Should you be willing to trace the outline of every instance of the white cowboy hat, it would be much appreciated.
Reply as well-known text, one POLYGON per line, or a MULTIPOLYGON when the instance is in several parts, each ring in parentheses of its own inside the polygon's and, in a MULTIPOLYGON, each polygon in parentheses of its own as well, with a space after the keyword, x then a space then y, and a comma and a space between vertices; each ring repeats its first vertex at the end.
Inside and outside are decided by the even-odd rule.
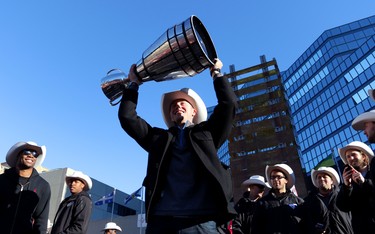
POLYGON ((105 226, 102 231, 109 230, 116 230, 121 232, 122 231, 121 227, 119 227, 116 223, 112 222, 108 222, 105 226))
POLYGON ((30 141, 26 142, 19 142, 12 146, 7 153, 6 157, 6 161, 9 166, 11 167, 15 167, 17 162, 17 158, 20 152, 25 149, 29 150, 33 150, 37 152, 38 154, 34 167, 40 166, 43 162, 45 158, 46 154, 46 147, 44 146, 38 146, 37 143, 30 141))
POLYGON ((207 120, 207 110, 205 105, 203 101, 200 97, 196 92, 189 88, 184 88, 180 90, 163 94, 161 99, 161 103, 162 113, 164 121, 168 127, 169 128, 173 126, 174 124, 170 119, 170 107, 173 101, 178 99, 182 99, 188 101, 193 107, 197 112, 197 113, 194 117, 193 122, 194 124, 198 124, 203 121, 207 120))
POLYGON ((286 164, 276 164, 272 166, 267 165, 265 171, 265 173, 267 181, 270 181, 271 172, 275 170, 278 170, 282 172, 288 178, 286 178, 288 181, 286 186, 288 189, 292 188, 295 183, 295 176, 293 170, 286 164))
POLYGON ((337 187, 338 186, 340 182, 340 178, 337 172, 334 168, 330 167, 320 167, 316 170, 312 169, 311 175, 311 179, 314 186, 317 188, 319 187, 317 180, 317 175, 321 173, 328 174, 332 179, 333 180, 333 184, 337 187))
POLYGON ((371 148, 364 143, 359 141, 353 141, 344 147, 338 149, 339 154, 344 164, 347 164, 347 160, 345 154, 347 150, 351 149, 355 149, 361 151, 366 154, 369 158, 370 163, 373 157, 374 157, 374 153, 371 148))
POLYGON ((249 178, 250 179, 245 180, 242 184, 244 186, 248 186, 252 184, 255 184, 270 188, 270 186, 267 182, 266 184, 264 177, 259 175, 254 175, 249 178))
POLYGON ((368 92, 369 95, 372 100, 375 101, 375 89, 369 89, 368 92))
POLYGON ((364 130, 365 128, 365 123, 368 122, 375 122, 375 110, 372 110, 368 112, 365 112, 359 115, 352 121, 352 125, 353 129, 357 131, 364 130))
POLYGON ((84 174, 80 171, 74 171, 74 172, 66 176, 65 180, 67 185, 68 185, 70 179, 74 178, 82 180, 85 184, 84 190, 90 190, 92 187, 92 181, 90 177, 84 174))

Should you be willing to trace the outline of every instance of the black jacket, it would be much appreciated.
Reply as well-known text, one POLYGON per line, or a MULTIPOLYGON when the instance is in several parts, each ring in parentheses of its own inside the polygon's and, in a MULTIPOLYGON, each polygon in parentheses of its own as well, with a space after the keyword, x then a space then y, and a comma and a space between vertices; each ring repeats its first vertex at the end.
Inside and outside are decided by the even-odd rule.
POLYGON ((318 191, 311 192, 304 200, 305 200, 304 204, 302 205, 303 209, 303 223, 306 224, 304 233, 316 234, 325 231, 325 234, 350 234, 354 233, 352 228, 351 221, 351 213, 347 211, 343 211, 338 208, 336 203, 339 190, 336 187, 329 198, 328 206, 326 206, 321 197, 318 193, 318 191))
MULTIPOLYGON (((235 95, 226 78, 219 77, 214 80, 214 86, 218 102, 213 113, 208 120, 194 126, 188 129, 188 140, 193 150, 193 154, 197 156, 207 170, 213 177, 216 183, 218 190, 216 193, 220 202, 219 207, 220 211, 218 217, 223 218, 223 221, 227 221, 232 218, 235 213, 233 206, 232 181, 229 169, 224 167, 218 158, 217 153, 218 148, 225 142, 231 130, 235 114, 236 103, 237 104, 235 95)), ((146 188, 146 210, 147 220, 149 216, 150 207, 154 206, 161 194, 162 184, 166 177, 168 156, 167 152, 173 137, 173 133, 169 130, 152 127, 136 113, 136 108, 138 97, 138 92, 130 89, 125 89, 123 95, 119 110, 119 119, 122 127, 139 145, 149 153, 147 171, 143 184, 146 188)))
POLYGON ((255 211, 257 203, 257 201, 253 201, 252 202, 250 198, 241 198, 238 203, 237 203, 235 208, 238 213, 236 217, 233 221, 232 227, 233 233, 234 234, 251 234, 252 232, 251 225, 252 221, 255 211))
POLYGON ((252 224, 252 233, 259 234, 301 234, 300 223, 301 219, 297 213, 298 207, 304 202, 303 199, 298 197, 289 190, 281 197, 276 197, 272 189, 271 189, 267 195, 260 199, 258 203, 253 217, 252 224))
POLYGON ((54 220, 54 223, 50 234, 84 234, 87 232, 88 226, 91 216, 92 207, 92 203, 91 199, 89 195, 86 191, 82 191, 82 192, 68 197, 63 200, 60 204, 54 220))
POLYGON ((354 182, 352 187, 347 187, 344 183, 342 186, 338 195, 337 200, 337 206, 341 209, 345 211, 351 211, 352 217, 352 224, 354 233, 363 234, 371 234, 375 233, 375 205, 374 186, 371 177, 370 173, 368 172, 365 177, 365 182, 360 185, 354 182))
POLYGON ((7 234, 19 234, 30 233, 37 234, 46 233, 48 220, 50 198, 51 194, 50 186, 38 173, 34 168, 33 171, 28 181, 23 187, 21 192, 21 186, 19 182, 19 175, 15 168, 10 168, 0 175, 0 233, 7 234))

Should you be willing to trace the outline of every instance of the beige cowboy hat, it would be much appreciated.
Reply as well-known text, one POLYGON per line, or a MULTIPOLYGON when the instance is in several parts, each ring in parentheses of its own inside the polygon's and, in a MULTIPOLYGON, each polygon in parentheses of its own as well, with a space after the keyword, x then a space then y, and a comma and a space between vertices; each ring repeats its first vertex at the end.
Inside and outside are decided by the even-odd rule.
POLYGON ((365 128, 365 123, 368 122, 375 122, 375 110, 372 110, 368 112, 365 112, 359 115, 352 121, 352 125, 353 129, 357 131, 364 130, 365 128))
POLYGON ((338 186, 340 182, 340 178, 337 172, 334 168, 330 167, 320 167, 316 170, 312 169, 311 175, 311 179, 314 186, 317 188, 319 187, 317 180, 317 175, 321 173, 323 173, 327 174, 332 178, 333 182, 333 183, 336 187, 338 186))
POLYGON ((119 227, 116 223, 112 222, 108 222, 102 230, 102 231, 109 230, 116 230, 121 232, 122 231, 121 227, 119 227))
POLYGON ((91 178, 83 173, 84 172, 78 171, 74 171, 74 172, 66 176, 65 180, 67 185, 69 184, 69 180, 74 178, 75 179, 79 179, 85 183, 85 185, 84 190, 86 191, 91 189, 92 187, 92 182, 91 178))
POLYGON ((295 176, 293 170, 286 164, 276 164, 272 166, 267 165, 265 171, 265 173, 267 181, 270 181, 271 172, 275 170, 281 171, 285 175, 287 180, 288 180, 286 187, 289 189, 293 187, 295 183, 295 176))
POLYGON ((373 157, 374 157, 374 153, 371 148, 364 143, 359 141, 353 141, 344 147, 338 149, 339 154, 344 164, 347 164, 347 160, 345 154, 347 150, 351 149, 355 149, 364 152, 369 158, 370 163, 373 157))
POLYGON ((164 121, 168 127, 169 128, 173 126, 175 124, 171 121, 170 116, 170 107, 173 101, 178 99, 182 99, 185 100, 190 103, 197 112, 197 114, 195 115, 193 120, 194 124, 198 124, 203 121, 207 120, 207 110, 205 105, 203 101, 200 97, 196 92, 189 88, 183 88, 183 89, 176 91, 163 94, 161 99, 161 103, 162 113, 164 121))
POLYGON ((36 159, 35 167, 40 166, 43 162, 45 158, 46 154, 46 147, 44 146, 38 146, 37 143, 30 141, 26 142, 19 142, 12 146, 7 153, 6 157, 6 161, 9 166, 11 167, 15 167, 17 162, 17 158, 19 154, 22 150, 32 150, 37 151, 38 155, 36 159))
POLYGON ((254 184, 260 185, 265 187, 270 188, 270 185, 266 182, 265 181, 264 177, 259 175, 254 175, 250 177, 248 178, 250 179, 245 180, 242 184, 242 185, 247 187, 248 186, 254 184))

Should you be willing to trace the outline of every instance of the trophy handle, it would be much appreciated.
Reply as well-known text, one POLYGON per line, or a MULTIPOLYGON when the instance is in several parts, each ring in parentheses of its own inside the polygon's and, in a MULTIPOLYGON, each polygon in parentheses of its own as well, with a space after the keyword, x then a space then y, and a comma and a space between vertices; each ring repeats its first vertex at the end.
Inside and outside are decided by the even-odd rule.
POLYGON ((109 100, 111 105, 114 106, 118 104, 121 100, 121 99, 123 92, 123 86, 127 86, 128 85, 130 81, 129 79, 124 72, 120 69, 111 69, 111 70, 107 72, 107 74, 101 81, 101 88, 105 95, 109 100))

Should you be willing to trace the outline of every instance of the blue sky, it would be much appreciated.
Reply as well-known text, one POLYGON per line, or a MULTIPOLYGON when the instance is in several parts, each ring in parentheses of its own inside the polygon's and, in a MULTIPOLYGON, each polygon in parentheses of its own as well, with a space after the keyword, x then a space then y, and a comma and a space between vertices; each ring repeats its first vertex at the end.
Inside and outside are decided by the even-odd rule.
MULTIPOLYGON (((144 50, 169 28, 195 15, 203 22, 212 37, 218 54, 224 64, 223 72, 229 72, 229 65, 234 64, 238 70, 258 64, 260 55, 266 55, 267 59, 277 58, 280 70, 286 70, 325 30, 367 17, 375 14, 375 2, 371 0, 355 1, 340 0, 321 1, 267 1, 175 1, 163 0, 159 1, 81 0, 31 1, 0 1, 0 78, 1 82, 0 103, 0 152, 5 162, 5 154, 15 142, 32 140, 47 147, 47 154, 43 166, 50 169, 68 167, 82 171, 90 176, 130 194, 140 187, 146 171, 147 155, 121 128, 117 116, 118 106, 112 107, 100 89, 100 81, 111 68, 120 68, 127 73, 131 64, 139 60, 144 50)), ((208 70, 194 77, 164 82, 146 82, 140 87, 139 114, 154 126, 165 127, 160 110, 160 97, 163 93, 186 87, 192 88, 201 95, 207 106, 213 106, 216 102, 208 70)))

